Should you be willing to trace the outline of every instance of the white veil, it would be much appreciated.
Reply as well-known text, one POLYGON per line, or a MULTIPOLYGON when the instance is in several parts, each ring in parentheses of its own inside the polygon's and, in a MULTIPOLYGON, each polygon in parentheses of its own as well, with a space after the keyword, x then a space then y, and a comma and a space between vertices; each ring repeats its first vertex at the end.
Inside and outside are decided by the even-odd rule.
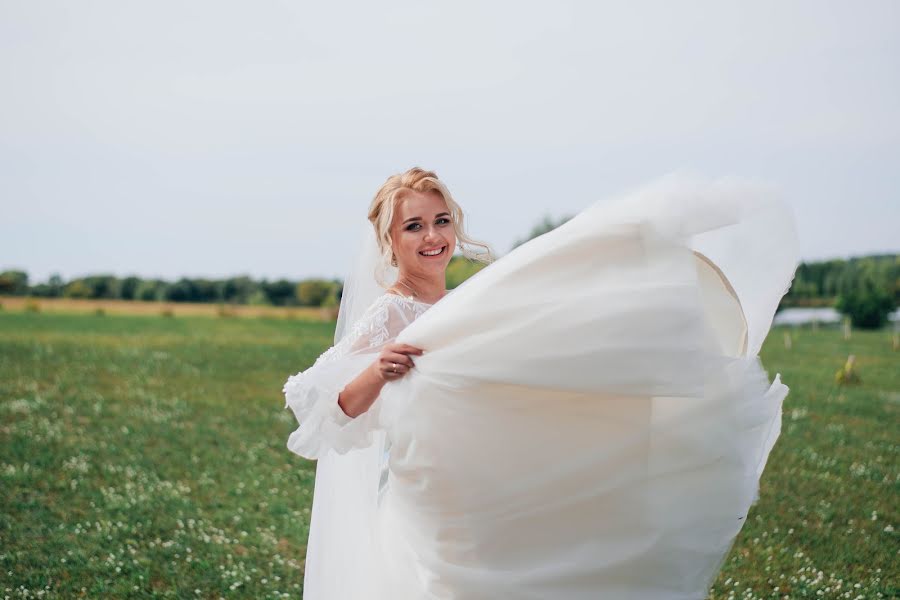
MULTIPOLYGON (((343 455, 330 450, 317 461, 312 514, 307 547, 303 598, 314 599, 364 598, 369 593, 376 554, 373 535, 378 499, 378 490, 385 450, 385 432, 377 431, 370 446, 351 450, 343 455)), ((345 277, 334 339, 335 345, 340 342, 369 307, 386 290, 376 280, 376 269, 382 268, 385 281, 392 283, 396 279, 397 269, 389 265, 379 265, 380 257, 372 225, 366 220, 357 239, 361 240, 345 277)))
POLYGON ((345 277, 335 333, 334 342, 338 343, 376 298, 385 292, 385 288, 378 283, 375 275, 376 271, 380 266, 384 271, 385 279, 392 284, 396 279, 398 274, 397 268, 389 265, 379 265, 380 257, 373 227, 367 220, 361 233, 357 254, 345 277))

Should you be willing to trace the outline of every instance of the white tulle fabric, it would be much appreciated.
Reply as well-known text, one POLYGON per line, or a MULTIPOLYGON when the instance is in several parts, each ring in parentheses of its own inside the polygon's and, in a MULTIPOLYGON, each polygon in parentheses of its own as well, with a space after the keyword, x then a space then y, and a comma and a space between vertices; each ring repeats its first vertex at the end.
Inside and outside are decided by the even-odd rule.
MULTIPOLYGON (((703 598, 757 495, 759 479, 780 429, 781 406, 788 389, 777 374, 771 383, 757 355, 779 301, 790 285, 798 259, 793 214, 765 188, 734 180, 667 178, 613 201, 598 202, 560 227, 525 244, 474 276, 401 330, 395 339, 427 350, 407 377, 387 385, 371 410, 350 423, 330 417, 337 390, 358 365, 346 357, 341 373, 327 371, 328 357, 313 367, 319 392, 299 382, 285 386, 288 402, 307 431, 296 436, 292 448, 339 464, 347 447, 375 448, 366 467, 354 460, 365 496, 350 515, 329 511, 329 522, 311 524, 310 552, 316 535, 336 536, 345 549, 308 555, 305 599, 488 599, 703 598), (378 482, 385 445, 390 445, 386 487, 378 482)), ((314 497, 314 503, 343 503, 343 499, 314 497)), ((355 476, 330 467, 329 477, 355 476)))
POLYGON ((355 418, 348 416, 336 402, 342 388, 373 362, 385 344, 395 339, 400 332, 430 306, 410 298, 386 293, 376 300, 340 341, 323 353, 309 369, 289 377, 283 388, 287 406, 292 409, 300 425, 288 438, 288 448, 299 455, 316 460, 330 449, 342 454, 354 448, 364 448, 371 445, 377 432, 377 418, 379 405, 355 418))
MULTIPOLYGON (((311 367, 288 378, 283 389, 287 405, 298 419, 299 427, 288 437, 287 448, 305 458, 318 460, 306 557, 304 583, 304 598, 349 598, 366 597, 367 588, 365 579, 345 576, 371 559, 372 545, 370 530, 378 495, 386 481, 386 461, 389 444, 378 424, 379 402, 360 416, 351 419, 337 404, 338 396, 343 387, 374 361, 385 344, 394 340, 401 331, 431 306, 411 298, 365 289, 367 282, 357 281, 356 293, 361 300, 374 295, 376 300, 358 314, 358 319, 336 332, 336 343, 319 357, 311 367)), ((345 293, 342 310, 353 311, 358 303, 345 293)), ((372 248, 362 248, 361 262, 368 265, 373 255, 372 248)))

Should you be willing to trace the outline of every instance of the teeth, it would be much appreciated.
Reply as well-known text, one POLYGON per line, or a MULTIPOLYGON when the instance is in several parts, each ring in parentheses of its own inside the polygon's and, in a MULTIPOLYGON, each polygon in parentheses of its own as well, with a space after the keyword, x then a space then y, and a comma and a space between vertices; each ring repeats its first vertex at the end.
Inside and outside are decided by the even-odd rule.
POLYGON ((424 251, 419 253, 422 254, 426 256, 434 256, 439 254, 443 252, 443 247, 440 247, 442 248, 432 251, 424 251))

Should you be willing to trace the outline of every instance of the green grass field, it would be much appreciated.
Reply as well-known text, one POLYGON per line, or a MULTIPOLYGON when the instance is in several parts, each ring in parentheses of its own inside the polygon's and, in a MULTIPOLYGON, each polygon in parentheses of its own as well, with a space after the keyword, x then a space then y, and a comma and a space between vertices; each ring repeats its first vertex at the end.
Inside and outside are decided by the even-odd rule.
MULTIPOLYGON (((207 598, 300 598, 315 465, 289 452, 284 443, 296 425, 280 391, 287 376, 308 366, 330 343, 334 324, 277 319, 39 314, 0 312, 0 589, 7 598, 114 598, 137 597, 207 598)), ((771 379, 777 371, 791 390, 785 404, 783 430, 763 477, 760 502, 754 507, 709 597, 716 598, 898 598, 900 443, 900 352, 893 351, 889 332, 857 332, 846 342, 836 330, 794 331, 792 349, 785 349, 782 330, 772 331, 762 356, 771 379), (833 374, 853 352, 863 383, 853 388, 836 387, 833 374)))

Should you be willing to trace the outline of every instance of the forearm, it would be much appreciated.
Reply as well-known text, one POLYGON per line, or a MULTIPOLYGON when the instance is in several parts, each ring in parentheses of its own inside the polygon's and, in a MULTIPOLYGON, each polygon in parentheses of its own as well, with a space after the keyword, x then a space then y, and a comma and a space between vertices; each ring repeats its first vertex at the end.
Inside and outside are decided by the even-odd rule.
POLYGON ((379 395, 381 390, 386 382, 381 378, 375 369, 370 367, 366 369, 352 381, 345 386, 338 396, 338 404, 345 414, 355 418, 370 408, 379 395))

